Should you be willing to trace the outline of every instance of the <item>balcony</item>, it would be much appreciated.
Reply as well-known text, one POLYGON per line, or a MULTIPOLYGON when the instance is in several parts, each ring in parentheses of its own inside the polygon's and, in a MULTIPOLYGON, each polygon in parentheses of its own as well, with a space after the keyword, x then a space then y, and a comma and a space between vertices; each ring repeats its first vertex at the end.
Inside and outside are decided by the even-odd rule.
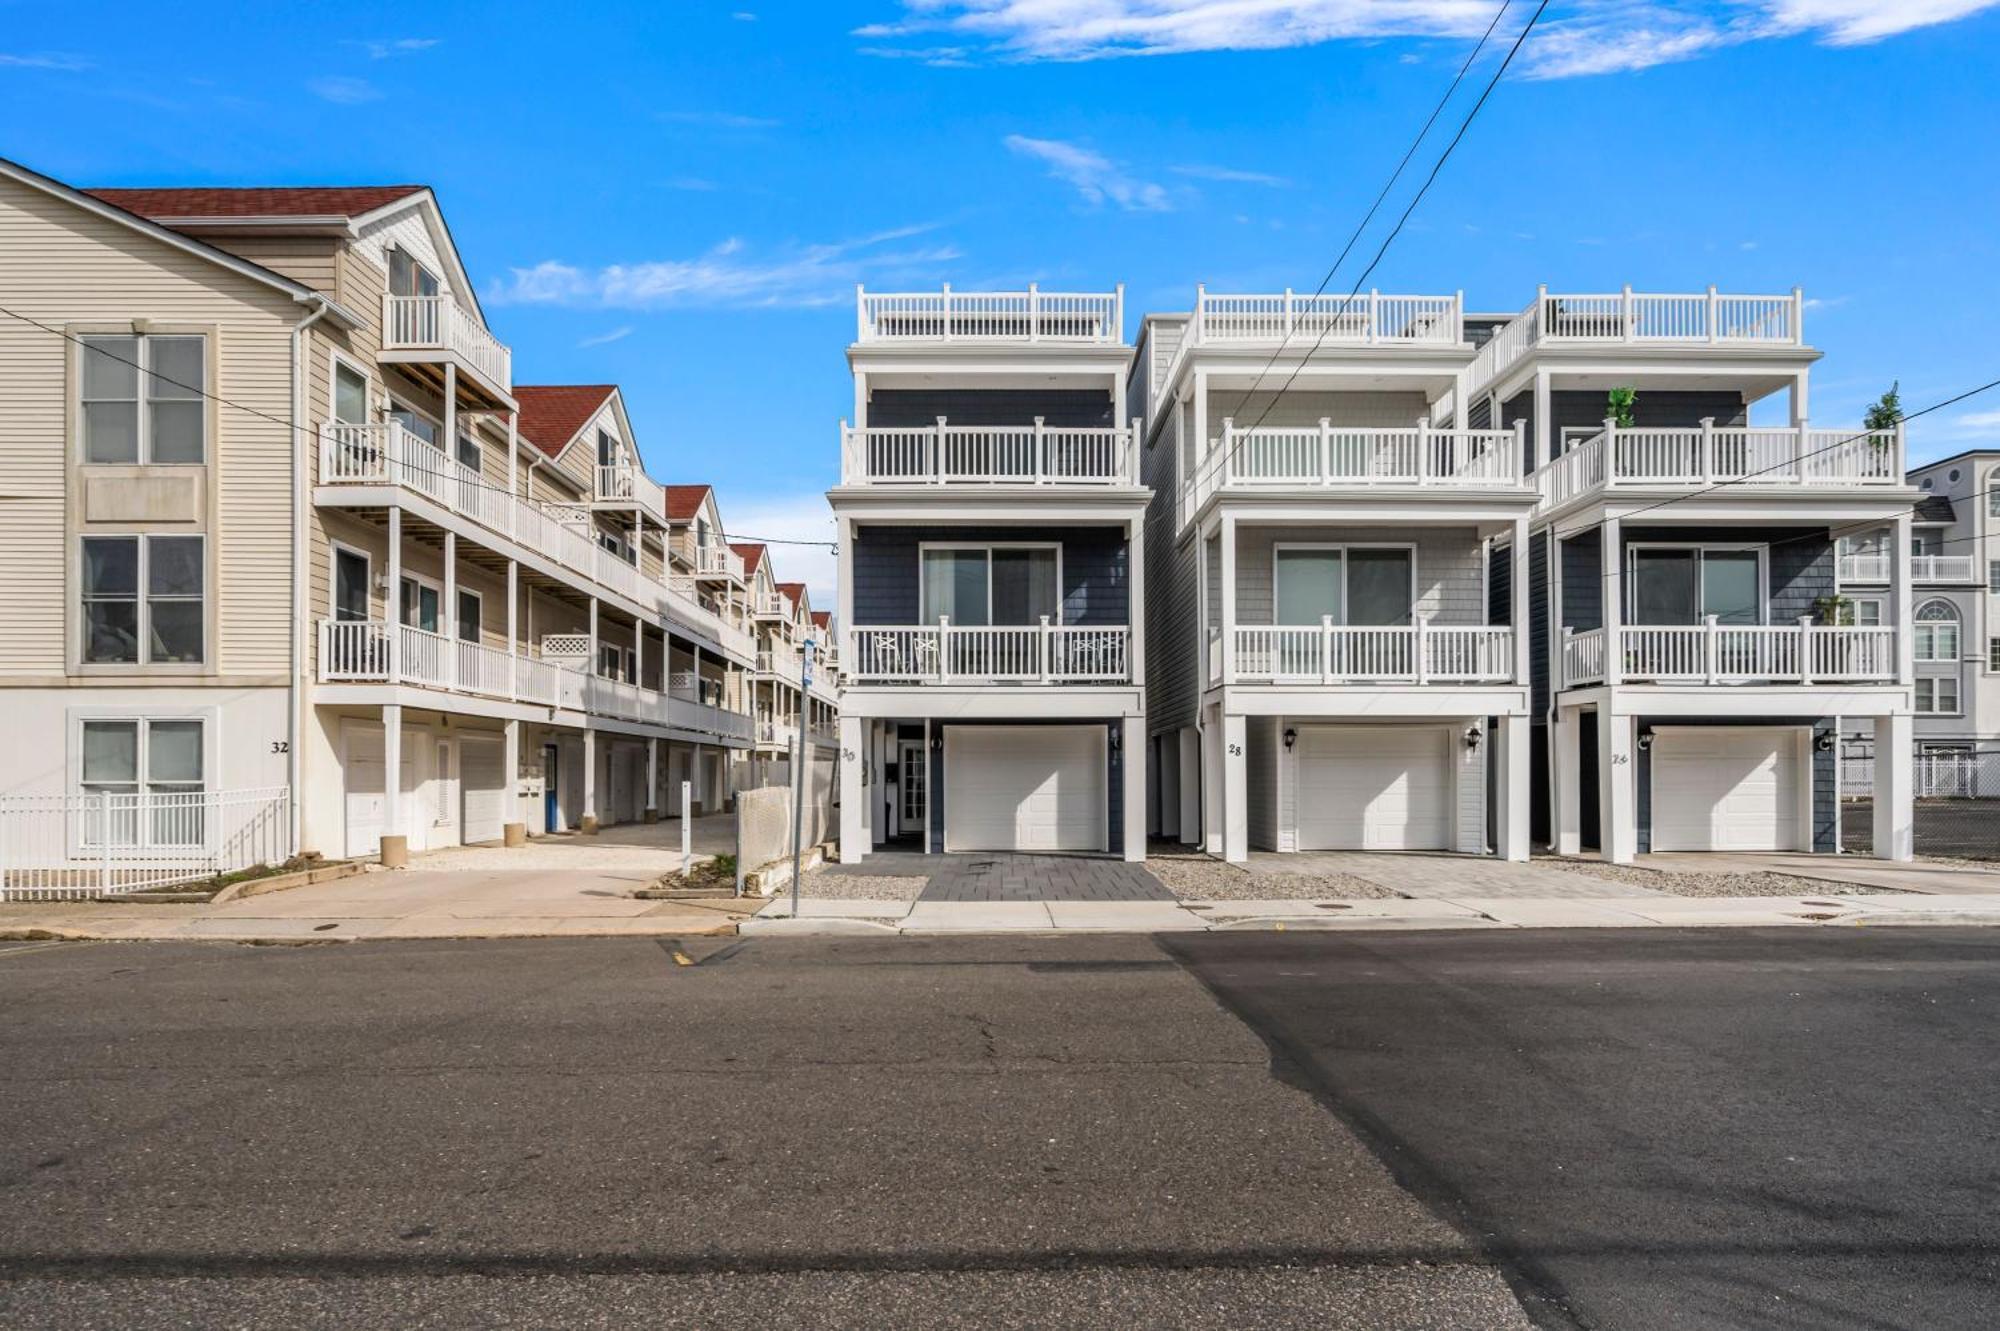
POLYGON ((448 295, 408 296, 383 295, 382 330, 384 359, 408 362, 452 359, 484 380, 487 386, 504 396, 511 394, 511 351, 448 295))
POLYGON ((634 463, 601 464, 595 468, 594 502, 601 505, 622 508, 638 507, 652 516, 656 522, 665 525, 663 488, 634 463))
POLYGON ((1316 346, 1460 347, 1464 341, 1462 296, 1384 295, 1375 291, 1351 294, 1297 294, 1289 288, 1278 294, 1212 294, 1199 287, 1188 339, 1191 345, 1285 345, 1301 342, 1316 346))
POLYGON ((759 594, 752 598, 752 611, 754 619, 784 621, 789 620, 792 615, 792 603, 781 593, 772 592, 759 594))
MULTIPOLYGON (((1912 555, 1911 560, 1911 579, 1916 584, 1976 584, 1982 581, 1975 557, 1967 555, 1912 555)), ((1893 575, 1893 561, 1887 553, 1859 553, 1840 556, 1839 577, 1842 583, 1872 584, 1889 584, 1893 575)))
POLYGON ((748 740, 751 733, 751 717, 528 656, 384 621, 321 621, 319 625, 318 679, 323 683, 393 683, 712 735, 722 739, 748 740))
POLYGON ((755 673, 795 682, 800 678, 802 666, 801 658, 795 653, 787 651, 759 650, 756 655, 755 673))
POLYGON ((855 429, 843 424, 842 484, 847 486, 1050 485, 1138 485, 1137 456, 1129 427, 1074 428, 1045 426, 1039 421, 1025 426, 951 426, 942 418, 932 427, 855 429))
MULTIPOLYGON (((1898 676, 1898 654, 1894 628, 1816 625, 1808 621, 1782 626, 1721 625, 1713 618, 1697 625, 1623 627, 1617 630, 1621 646, 1620 681, 1624 683, 1809 684, 1824 682, 1894 683, 1898 676)), ((1600 628, 1583 632, 1565 630, 1561 644, 1564 688, 1606 683, 1606 631, 1600 628)))
POLYGON ((1408 428, 1336 427, 1324 420, 1314 427, 1263 427, 1241 430, 1225 418, 1223 433, 1182 488, 1181 521, 1189 521, 1217 492, 1334 489, 1352 492, 1411 487, 1437 492, 1507 489, 1528 493, 1521 467, 1524 445, 1520 429, 1502 431, 1433 429, 1426 420, 1408 428))
MULTIPOLYGON (((576 575, 581 582, 616 592, 650 611, 665 613, 696 632, 709 632, 727 648, 729 631, 718 616, 700 605, 691 581, 657 583, 619 555, 596 543, 589 509, 581 505, 545 505, 512 494, 410 433, 397 421, 364 424, 327 423, 320 428, 320 485, 327 488, 394 487, 417 494, 478 526, 536 552, 576 575)), ((742 633, 735 633, 736 645, 747 655, 742 633)))
POLYGON ((1855 487, 1901 487, 1904 481, 1902 429, 1877 431, 1779 427, 1716 427, 1706 422, 1692 429, 1624 429, 1607 422, 1605 428, 1533 473, 1542 509, 1554 509, 1579 498, 1619 488, 1707 488, 1720 485, 1802 489, 1850 490, 1855 487))
POLYGON ((1124 684, 1130 680, 1130 630, 1127 626, 1089 627, 1055 625, 959 627, 942 620, 935 626, 871 627, 850 629, 843 652, 846 684, 1124 684))
POLYGON ((863 344, 937 342, 1118 346, 1123 342, 1122 285, 1110 293, 1043 292, 1033 284, 1024 292, 954 292, 947 283, 940 292, 870 293, 857 287, 858 342, 863 344))
POLYGON ((1628 287, 1616 293, 1551 293, 1542 286, 1532 304, 1484 343, 1474 358, 1467 380, 1474 395, 1540 347, 1555 349, 1585 347, 1785 348, 1803 346, 1803 295, 1797 288, 1787 295, 1720 294, 1712 287, 1702 293, 1636 293, 1628 287))
POLYGON ((726 545, 718 542, 712 542, 707 544, 691 545, 686 552, 696 577, 703 580, 724 580, 740 584, 746 579, 743 558, 726 545))
POLYGON ((1327 622, 1314 626, 1238 626, 1233 629, 1233 662, 1226 671, 1221 649, 1224 629, 1211 627, 1207 644, 1207 677, 1210 685, 1256 683, 1303 685, 1405 684, 1410 685, 1515 683, 1514 630, 1504 626, 1440 627, 1421 621, 1412 626, 1344 626, 1327 622))

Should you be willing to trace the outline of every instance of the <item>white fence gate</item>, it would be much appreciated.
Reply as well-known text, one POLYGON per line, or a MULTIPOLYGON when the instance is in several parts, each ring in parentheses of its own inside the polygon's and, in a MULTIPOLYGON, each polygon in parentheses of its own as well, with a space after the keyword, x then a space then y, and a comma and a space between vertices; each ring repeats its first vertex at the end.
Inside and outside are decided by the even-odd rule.
POLYGON ((164 793, 95 791, 75 794, 0 796, 0 899, 25 900, 84 899, 164 888, 286 860, 291 854, 288 788, 164 793))

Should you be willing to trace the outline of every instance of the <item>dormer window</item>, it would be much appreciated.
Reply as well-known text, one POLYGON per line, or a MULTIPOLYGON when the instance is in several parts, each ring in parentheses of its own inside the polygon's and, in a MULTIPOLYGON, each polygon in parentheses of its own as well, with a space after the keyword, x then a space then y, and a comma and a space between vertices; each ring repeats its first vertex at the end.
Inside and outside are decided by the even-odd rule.
POLYGON ((389 290, 391 295, 409 297, 434 297, 440 293, 440 281, 407 251, 399 247, 389 250, 389 290))

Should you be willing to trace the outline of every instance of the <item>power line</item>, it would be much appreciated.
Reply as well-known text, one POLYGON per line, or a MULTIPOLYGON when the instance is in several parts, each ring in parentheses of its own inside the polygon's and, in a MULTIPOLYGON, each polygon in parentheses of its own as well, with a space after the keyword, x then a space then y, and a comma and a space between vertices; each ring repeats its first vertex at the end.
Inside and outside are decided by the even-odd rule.
MULTIPOLYGON (((1384 202, 1482 51, 1513 0, 1502 0, 1489 25, 1463 63, 1378 194, 1313 292, 1314 300, 1322 294, 1384 202)), ((1251 387, 1243 392, 1237 404, 1239 408, 1255 392, 1282 352, 1281 347, 1274 350, 1270 358, 1259 371, 1251 387)))

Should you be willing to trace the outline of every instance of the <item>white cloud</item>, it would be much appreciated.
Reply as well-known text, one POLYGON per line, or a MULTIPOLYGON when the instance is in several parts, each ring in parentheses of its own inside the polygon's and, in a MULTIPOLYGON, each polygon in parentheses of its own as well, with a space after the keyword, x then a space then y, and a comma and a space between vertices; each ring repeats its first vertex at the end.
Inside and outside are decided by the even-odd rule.
POLYGON ((662 112, 657 115, 660 120, 671 123, 728 130, 759 130, 777 128, 781 123, 778 119, 711 110, 662 112))
POLYGON ((371 59, 383 59, 426 51, 440 44, 441 39, 433 38, 406 37, 391 39, 372 39, 349 43, 361 46, 371 59))
POLYGON ((309 80, 308 89, 322 99, 339 105, 356 105, 381 99, 384 95, 381 90, 365 79, 346 76, 328 76, 309 80))
POLYGON ((773 544, 768 551, 777 580, 805 582, 814 610, 836 610, 838 558, 831 544, 839 532, 824 496, 817 492, 772 496, 761 486, 752 492, 755 497, 740 502, 718 492, 718 507, 726 533, 732 541, 800 541, 829 544, 773 544))
POLYGON ((2000 434, 2000 409, 1964 413, 1949 419, 1945 424, 1945 431, 1954 436, 1968 436, 1988 434, 2000 434))
POLYGON ((63 72, 80 72, 93 68, 91 62, 74 55, 47 52, 28 54, 0 52, 0 68, 36 69, 63 72))
POLYGON ((744 22, 753 22, 757 21, 759 17, 756 13, 748 11, 734 11, 731 16, 733 20, 744 22))
POLYGON ((667 182, 670 189, 692 192, 711 192, 720 188, 716 182, 704 178, 694 177, 678 177, 667 182))
MULTIPOLYGON (((953 40, 972 44, 980 55, 999 60, 1078 60, 1205 51, 1275 49, 1342 40, 1472 38, 1483 32, 1493 16, 1493 0, 902 0, 903 19, 856 28, 854 35, 874 41, 870 54, 903 53, 899 42, 953 40)), ((1532 78, 1560 78, 1636 69, 1689 59, 1746 41, 1802 35, 1829 45, 1855 45, 1966 17, 2000 5, 1998 0, 1574 0, 1542 23, 1523 51, 1522 70, 1532 78)))
POLYGON ((1109 159, 1092 150, 1064 141, 1009 135, 1003 141, 1012 152, 1044 162, 1052 177, 1068 182, 1092 205, 1109 201, 1126 211, 1171 211, 1172 205, 1164 186, 1137 179, 1109 159))
POLYGON ((631 335, 635 330, 633 325, 624 325, 603 333, 584 338, 577 343, 579 349, 601 346, 619 341, 631 335))
POLYGON ((741 239, 731 238, 695 258, 640 261, 588 269, 555 260, 510 269, 510 278, 494 285, 487 297, 498 304, 537 304, 610 309, 648 309, 672 307, 732 308, 822 306, 852 299, 853 285, 867 277, 929 283, 943 279, 945 265, 961 256, 949 245, 892 249, 892 243, 936 229, 928 224, 906 227, 842 242, 785 246, 760 254, 741 239))
POLYGON ((1169 168, 1175 173, 1187 177, 1225 183, 1243 183, 1277 187, 1288 186, 1291 182, 1282 177, 1266 173, 1220 166, 1197 164, 1181 164, 1169 168))

